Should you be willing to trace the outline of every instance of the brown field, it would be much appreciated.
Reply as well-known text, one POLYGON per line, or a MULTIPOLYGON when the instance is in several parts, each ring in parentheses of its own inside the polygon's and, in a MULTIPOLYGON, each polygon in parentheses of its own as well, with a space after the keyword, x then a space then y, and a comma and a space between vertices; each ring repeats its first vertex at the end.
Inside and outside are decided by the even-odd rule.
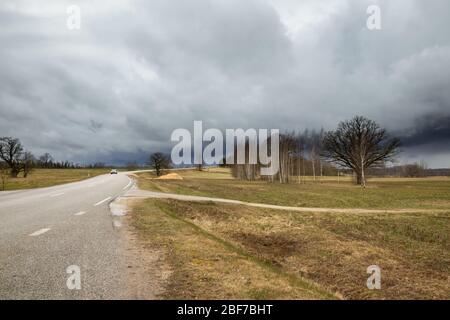
MULTIPOLYGON (((6 191, 11 190, 26 189, 46 187, 78 181, 103 174, 108 173, 110 169, 103 169, 35 169, 24 179, 21 175, 17 178, 9 178, 6 180, 5 189, 6 191)), ((2 187, 0 182, 0 192, 2 187)))
POLYGON ((133 210, 132 225, 146 248, 163 252, 165 261, 170 267, 170 275, 165 284, 165 291, 160 298, 233 299, 428 299, 450 299, 450 192, 450 178, 418 179, 371 179, 369 189, 363 190, 341 180, 339 184, 331 178, 321 183, 281 185, 262 182, 244 182, 231 179, 228 172, 218 169, 210 172, 180 172, 184 180, 150 180, 150 173, 140 174, 139 183, 141 188, 184 194, 215 196, 264 203, 332 208, 439 208, 440 212, 407 213, 333 213, 321 212, 303 213, 223 204, 183 202, 172 200, 146 200, 139 202, 133 210), (369 265, 379 265, 382 273, 382 290, 369 290, 366 286, 367 275, 366 270, 369 265))
POLYGON ((153 173, 140 173, 139 186, 143 189, 189 195, 216 197, 268 204, 303 207, 346 208, 401 209, 407 208, 414 209, 450 209, 450 177, 424 178, 420 179, 414 178, 410 179, 404 178, 370 178, 366 190, 352 184, 350 177, 341 178, 338 184, 337 177, 324 177, 321 182, 312 182, 312 177, 307 177, 307 182, 302 184, 295 183, 287 184, 269 183, 262 181, 249 182, 236 180, 232 178, 228 169, 215 168, 208 171, 179 171, 178 174, 182 176, 184 180, 153 180, 153 173))

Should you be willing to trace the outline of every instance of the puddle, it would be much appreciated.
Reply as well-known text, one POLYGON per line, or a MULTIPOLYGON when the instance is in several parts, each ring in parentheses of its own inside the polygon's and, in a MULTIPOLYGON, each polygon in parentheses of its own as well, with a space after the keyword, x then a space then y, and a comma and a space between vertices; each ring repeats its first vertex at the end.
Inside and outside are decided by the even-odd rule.
POLYGON ((121 221, 117 219, 113 219, 113 225, 115 228, 119 228, 123 226, 122 225, 121 221))
POLYGON ((127 206, 127 199, 126 199, 119 197, 114 201, 110 203, 109 207, 112 217, 112 223, 114 228, 117 229, 122 227, 122 220, 121 222, 122 217, 126 215, 128 213, 127 206))
POLYGON ((110 211, 113 217, 114 216, 123 216, 127 214, 127 208, 124 199, 119 198, 114 201, 115 202, 110 203, 110 211))

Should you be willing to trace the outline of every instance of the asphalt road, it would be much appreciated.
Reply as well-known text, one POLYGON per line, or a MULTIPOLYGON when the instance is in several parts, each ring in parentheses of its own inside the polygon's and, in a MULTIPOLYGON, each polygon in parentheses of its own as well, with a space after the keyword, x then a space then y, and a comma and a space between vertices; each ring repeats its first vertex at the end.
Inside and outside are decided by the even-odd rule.
POLYGON ((47 188, 0 193, 0 299, 108 299, 123 298, 125 279, 124 271, 126 266, 120 250, 118 229, 114 226, 108 203, 132 187, 132 182, 125 173, 116 175, 104 175, 79 182, 47 188), (81 289, 77 289, 77 268, 79 268, 81 289))

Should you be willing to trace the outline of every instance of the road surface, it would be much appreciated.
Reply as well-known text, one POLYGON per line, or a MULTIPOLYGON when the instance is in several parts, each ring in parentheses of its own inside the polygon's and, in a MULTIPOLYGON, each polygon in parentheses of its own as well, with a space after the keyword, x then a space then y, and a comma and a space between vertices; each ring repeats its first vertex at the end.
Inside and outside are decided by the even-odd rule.
POLYGON ((118 231, 115 227, 108 206, 109 202, 132 187, 132 182, 126 174, 104 175, 74 183, 46 188, 0 193, 0 299, 106 299, 123 298, 125 279, 124 271, 126 267, 124 259, 120 251, 120 241, 118 231), (77 268, 79 268, 81 289, 78 291, 77 268))

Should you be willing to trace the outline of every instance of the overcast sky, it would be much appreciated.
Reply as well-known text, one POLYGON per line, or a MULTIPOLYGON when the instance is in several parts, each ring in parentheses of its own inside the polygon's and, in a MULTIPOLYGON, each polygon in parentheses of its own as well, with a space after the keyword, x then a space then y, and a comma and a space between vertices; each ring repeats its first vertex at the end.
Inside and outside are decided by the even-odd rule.
POLYGON ((430 167, 450 167, 450 1, 446 0, 203 0, 122 0, 118 1, 72 0, 0 0, 0 136, 19 137, 25 146, 38 155, 48 151, 59 160, 69 160, 82 163, 96 161, 116 163, 138 160, 152 152, 171 149, 170 134, 176 128, 192 128, 194 120, 203 120, 205 127, 227 128, 332 129, 341 121, 357 114, 372 118, 403 139, 402 162, 426 161, 430 167), (367 7, 372 4, 380 5, 382 30, 371 31, 366 28, 367 7), (67 7, 73 4, 81 7, 81 30, 67 29, 67 7))

